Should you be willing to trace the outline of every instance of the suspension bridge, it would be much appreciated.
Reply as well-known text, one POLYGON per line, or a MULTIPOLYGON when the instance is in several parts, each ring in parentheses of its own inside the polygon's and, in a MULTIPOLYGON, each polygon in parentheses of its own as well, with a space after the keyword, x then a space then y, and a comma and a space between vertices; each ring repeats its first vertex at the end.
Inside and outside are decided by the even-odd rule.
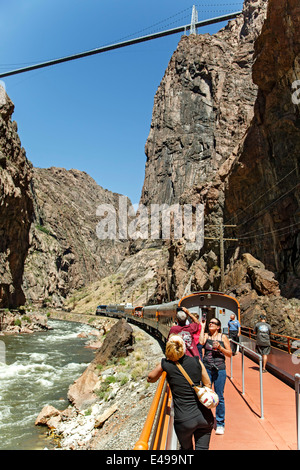
POLYGON ((43 68, 52 66, 71 61, 76 60, 114 50, 130 46, 148 41, 153 40, 180 33, 184 33, 187 34, 188 30, 192 34, 196 34, 198 29, 207 26, 231 20, 235 18, 242 13, 242 11, 238 11, 220 16, 200 21, 198 21, 198 14, 194 5, 192 13, 191 23, 185 25, 154 33, 124 41, 115 43, 108 45, 83 52, 47 61, 17 69, 5 72, 0 74, 0 78, 3 78, 43 68))

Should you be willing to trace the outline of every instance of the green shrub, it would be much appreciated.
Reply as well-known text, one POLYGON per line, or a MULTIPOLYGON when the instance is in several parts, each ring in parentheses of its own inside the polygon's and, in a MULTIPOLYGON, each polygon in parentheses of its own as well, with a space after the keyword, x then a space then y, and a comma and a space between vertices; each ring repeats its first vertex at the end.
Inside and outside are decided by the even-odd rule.
POLYGON ((50 234, 50 230, 45 227, 41 225, 36 225, 36 229, 42 232, 47 234, 48 235, 50 234))
POLYGON ((117 380, 115 376, 109 376, 105 379, 105 383, 112 384, 110 383, 115 383, 117 380))
POLYGON ((26 322, 31 323, 31 318, 25 315, 23 316, 22 317, 22 321, 26 322))
POLYGON ((95 394, 101 399, 105 400, 107 399, 109 394, 110 384, 105 382, 103 382, 98 390, 95 390, 95 394))

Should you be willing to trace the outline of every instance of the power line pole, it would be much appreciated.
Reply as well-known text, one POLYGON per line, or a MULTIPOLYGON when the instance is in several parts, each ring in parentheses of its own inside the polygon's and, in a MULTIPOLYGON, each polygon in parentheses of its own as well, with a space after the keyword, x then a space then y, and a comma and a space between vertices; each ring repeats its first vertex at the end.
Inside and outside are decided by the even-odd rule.
POLYGON ((238 241, 238 239, 236 238, 224 238, 224 228, 231 227, 236 227, 236 225, 225 225, 224 226, 222 222, 218 225, 207 225, 210 227, 218 227, 219 229, 219 237, 204 237, 205 240, 219 240, 220 244, 220 260, 221 278, 221 282, 220 289, 222 293, 224 290, 225 283, 224 282, 225 264, 224 259, 225 259, 224 254, 224 242, 227 241, 238 241))
POLYGON ((170 290, 169 275, 168 264, 166 267, 166 282, 167 294, 168 302, 170 302, 170 290))

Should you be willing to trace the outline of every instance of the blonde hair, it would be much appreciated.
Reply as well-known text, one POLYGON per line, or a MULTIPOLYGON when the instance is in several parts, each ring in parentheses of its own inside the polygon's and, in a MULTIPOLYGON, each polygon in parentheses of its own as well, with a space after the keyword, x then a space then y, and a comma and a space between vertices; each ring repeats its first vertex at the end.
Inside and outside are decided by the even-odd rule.
POLYGON ((178 335, 172 334, 169 338, 166 347, 165 355, 168 360, 175 361, 179 360, 185 353, 186 348, 185 343, 182 337, 178 335))

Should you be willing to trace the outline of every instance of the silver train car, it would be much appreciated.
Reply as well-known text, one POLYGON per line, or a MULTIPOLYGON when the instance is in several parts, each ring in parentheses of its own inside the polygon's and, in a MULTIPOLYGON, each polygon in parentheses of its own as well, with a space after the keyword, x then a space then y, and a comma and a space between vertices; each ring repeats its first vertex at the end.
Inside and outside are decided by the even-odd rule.
POLYGON ((212 317, 218 318, 221 322, 223 332, 227 333, 227 326, 231 315, 235 314, 236 318, 240 321, 240 307, 238 301, 233 297, 224 294, 220 292, 195 292, 175 301, 163 304, 138 307, 125 307, 121 305, 106 306, 106 309, 97 308, 97 315, 105 315, 120 318, 124 317, 129 321, 143 327, 147 331, 159 337, 163 340, 167 338, 171 327, 175 322, 177 307, 185 307, 189 309, 191 313, 197 314, 200 321, 202 316, 206 316, 207 324, 212 317))

